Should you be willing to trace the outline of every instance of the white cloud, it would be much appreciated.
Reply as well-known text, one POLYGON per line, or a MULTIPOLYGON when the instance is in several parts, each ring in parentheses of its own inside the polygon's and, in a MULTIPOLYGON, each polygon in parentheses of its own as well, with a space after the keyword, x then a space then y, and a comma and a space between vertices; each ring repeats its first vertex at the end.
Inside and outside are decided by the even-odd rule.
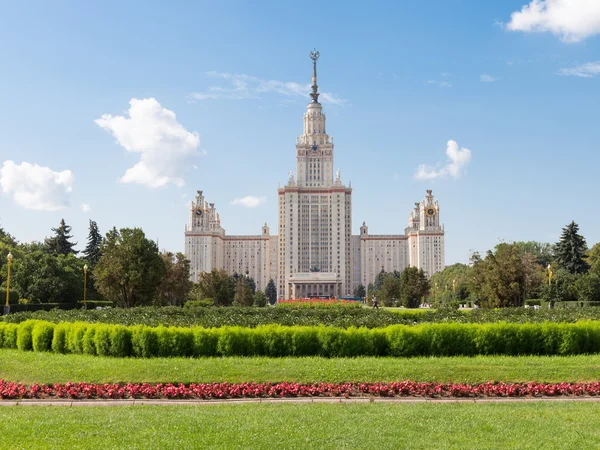
POLYGON ((460 178, 471 160, 471 151, 465 148, 460 148, 458 144, 453 140, 449 140, 447 144, 446 154, 449 160, 442 166, 440 162, 434 167, 423 164, 419 165, 414 177, 418 180, 431 180, 441 178, 445 178, 449 176, 455 179, 460 178))
POLYGON ((235 199, 230 202, 233 205, 237 205, 249 208, 253 208, 263 204, 267 199, 263 196, 259 197, 250 195, 244 197, 235 199))
MULTIPOLYGON (((203 92, 194 92, 189 95, 194 100, 205 100, 225 98, 228 99, 260 99, 262 94, 276 94, 288 97, 298 97, 296 96, 308 97, 311 90, 310 84, 302 84, 294 82, 287 82, 275 80, 267 80, 244 74, 233 74, 216 72, 212 71, 205 74, 212 78, 218 78, 226 81, 229 86, 212 86, 203 92)), ((319 99, 324 103, 329 104, 342 105, 348 101, 335 96, 328 92, 321 92, 319 99)))
POLYGON ((484 74, 480 75, 480 81, 484 83, 491 83, 499 80, 500 79, 487 74, 484 74))
POLYGON ((533 0, 528 5, 524 5, 520 11, 516 11, 511 14, 511 19, 507 26, 507 30, 529 32, 551 32, 565 42, 578 42, 590 36, 600 33, 600 1, 596 0, 533 0))
POLYGON ((141 100, 133 98, 129 103, 128 117, 105 114, 99 119, 95 120, 96 124, 114 136, 119 144, 129 152, 141 154, 139 162, 127 170, 121 179, 122 183, 137 183, 153 188, 157 188, 172 183, 180 187, 184 185, 183 175, 199 155, 197 150, 200 144, 198 132, 188 132, 177 120, 174 112, 162 107, 156 99, 150 98, 141 100))
POLYGON ((82 212, 89 212, 91 209, 90 205, 82 202, 81 207, 82 212))
POLYGON ((575 76, 585 78, 592 78, 600 75, 600 61, 595 62, 589 62, 576 67, 570 68, 563 68, 558 71, 558 75, 569 76, 575 76))
POLYGON ((452 87, 452 84, 450 82, 446 81, 428 80, 427 79, 427 83, 430 84, 443 88, 448 88, 452 87))
POLYGON ((24 162, 17 166, 12 160, 6 160, 0 170, 0 185, 4 193, 11 195, 17 204, 27 209, 49 211, 56 211, 69 206, 70 194, 72 190, 73 176, 70 170, 56 172, 49 168, 24 162))

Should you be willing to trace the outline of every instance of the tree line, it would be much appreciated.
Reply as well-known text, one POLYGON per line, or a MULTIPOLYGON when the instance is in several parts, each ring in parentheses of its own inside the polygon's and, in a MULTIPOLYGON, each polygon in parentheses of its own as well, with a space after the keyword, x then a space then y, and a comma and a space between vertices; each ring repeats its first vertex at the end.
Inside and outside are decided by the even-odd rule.
POLYGON ((205 305, 219 305, 264 306, 277 300, 275 283, 271 279, 264 292, 256 290, 256 282, 246 274, 229 276, 224 270, 217 270, 201 275, 198 284, 189 281, 190 263, 183 254, 159 250, 157 243, 147 238, 141 228, 123 228, 118 230, 114 227, 102 236, 95 221, 90 220, 86 248, 80 252, 75 250, 77 243, 72 240, 71 228, 63 219, 57 228, 52 228, 52 235, 43 242, 20 243, 0 226, 0 278, 1 294, 5 295, 7 276, 7 254, 12 253, 14 258, 11 268, 11 303, 76 303, 82 301, 84 290, 84 268, 87 273, 87 298, 95 300, 109 300, 122 307, 149 305, 161 306, 168 305, 181 306, 190 301, 205 305))
POLYGON ((529 299, 538 299, 552 304, 569 301, 586 302, 600 302, 600 243, 595 244, 591 249, 587 246, 585 238, 580 234, 578 225, 574 221, 563 228, 559 241, 553 244, 536 241, 500 243, 492 250, 488 250, 484 256, 476 252, 472 256, 469 264, 455 264, 434 275, 431 279, 431 302, 438 304, 475 303, 483 307, 498 307, 521 306, 529 299))

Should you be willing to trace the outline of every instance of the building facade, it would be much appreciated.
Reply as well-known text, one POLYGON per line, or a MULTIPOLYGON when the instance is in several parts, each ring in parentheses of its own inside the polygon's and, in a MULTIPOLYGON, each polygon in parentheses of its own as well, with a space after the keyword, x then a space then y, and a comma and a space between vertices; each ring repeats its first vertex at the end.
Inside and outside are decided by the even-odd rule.
POLYGON ((228 236, 221 226, 214 204, 206 201, 202 191, 198 191, 196 198, 191 204, 189 222, 185 230, 185 253, 191 264, 190 280, 196 281, 201 273, 215 269, 224 269, 230 274, 247 274, 255 280, 257 289, 264 289, 271 278, 275 281, 280 299, 326 296, 337 297, 352 295, 354 288, 360 284, 368 286, 380 271, 401 271, 410 266, 422 268, 429 276, 444 269, 444 229, 440 221, 440 208, 431 191, 427 191, 424 200, 416 204, 409 216, 408 226, 401 235, 370 235, 365 221, 361 226, 359 235, 352 236, 352 188, 343 184, 339 168, 334 175, 334 149, 333 138, 327 134, 325 114, 318 100, 317 69, 318 51, 311 53, 313 69, 311 100, 304 115, 303 134, 296 139, 296 174, 290 172, 287 184, 278 189, 278 224, 277 235, 271 235, 266 222, 259 235, 243 236, 228 236))

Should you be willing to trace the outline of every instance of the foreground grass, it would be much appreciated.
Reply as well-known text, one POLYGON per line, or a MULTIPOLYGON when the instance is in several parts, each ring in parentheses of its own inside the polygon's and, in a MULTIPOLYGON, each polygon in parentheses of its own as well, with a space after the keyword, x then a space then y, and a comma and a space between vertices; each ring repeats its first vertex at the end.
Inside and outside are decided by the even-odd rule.
POLYGON ((52 407, 4 407, 0 409, 0 448, 7 448, 224 448, 395 448, 558 448, 565 449, 598 448, 600 444, 600 430, 597 426, 600 405, 596 403, 535 403, 490 404, 241 404, 182 406, 52 407))
POLYGON ((184 358, 156 358, 146 359, 101 357, 85 355, 67 355, 48 353, 39 353, 2 349, 0 353, 0 379, 21 382, 26 384, 63 382, 183 382, 270 382, 288 381, 293 382, 398 381, 402 380, 474 383, 490 381, 521 382, 575 382, 600 380, 600 355, 586 355, 562 357, 556 356, 549 357, 529 356, 525 357, 489 356, 465 357, 377 358, 342 358, 330 359, 317 357, 301 358, 232 357, 192 359, 184 358))

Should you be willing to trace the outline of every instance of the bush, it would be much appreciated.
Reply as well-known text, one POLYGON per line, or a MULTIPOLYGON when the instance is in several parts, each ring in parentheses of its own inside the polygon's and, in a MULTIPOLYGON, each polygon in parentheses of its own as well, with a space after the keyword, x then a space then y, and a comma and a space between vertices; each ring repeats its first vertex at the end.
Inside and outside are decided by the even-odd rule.
POLYGON ((25 350, 25 351, 33 349, 32 344, 32 332, 34 325, 38 322, 33 320, 29 320, 24 322, 19 325, 17 332, 17 348, 20 350, 25 350))
POLYGON ((67 344, 67 340, 68 332, 73 324, 70 323, 59 323, 54 330, 52 342, 51 346, 52 350, 56 353, 66 353, 68 349, 67 344))
POLYGON ((190 300, 185 302, 184 307, 184 308, 188 309, 202 307, 210 307, 215 305, 215 304, 214 300, 210 298, 205 298, 207 299, 195 300, 190 300))
POLYGON ((32 347, 33 351, 38 352, 46 352, 52 350, 52 345, 54 330, 56 326, 55 324, 47 322, 37 322, 34 326, 32 332, 32 347))
POLYGON ((347 329, 322 326, 314 327, 289 327, 278 325, 268 325, 255 328, 242 327, 204 328, 151 327, 141 326, 127 327, 119 325, 72 323, 53 324, 41 321, 28 321, 18 324, 0 323, 0 345, 6 348, 18 348, 22 350, 46 351, 51 350, 57 353, 81 353, 118 357, 136 356, 140 357, 239 356, 267 356, 272 357, 321 355, 327 357, 385 356, 408 357, 416 356, 503 355, 570 355, 600 352, 600 322, 589 321, 572 324, 545 323, 541 324, 514 324, 502 322, 495 324, 423 324, 414 326, 396 325, 381 329, 373 329, 352 327, 347 329))
POLYGON ((45 320, 56 323, 65 322, 79 322, 129 325, 168 326, 216 328, 226 326, 256 327, 261 325, 276 324, 287 326, 318 326, 323 324, 339 328, 359 327, 374 328, 383 328, 391 325, 402 324, 411 325, 415 323, 495 323, 499 322, 520 323, 542 323, 546 322, 573 323, 584 320, 600 320, 600 307, 574 307, 562 308, 558 302, 553 310, 545 307, 537 311, 532 308, 505 308, 494 310, 480 308, 469 311, 444 309, 436 310, 406 310, 392 311, 360 307, 296 307, 280 305, 274 308, 236 307, 143 307, 126 309, 118 308, 108 308, 101 310, 59 310, 16 313, 0 317, 0 322, 20 323, 29 319, 45 320))
POLYGON ((3 348, 10 348, 17 349, 17 337, 18 325, 10 323, 5 325, 3 331, 3 337, 2 342, 3 348))
POLYGON ((133 327, 132 332, 132 349, 133 355, 140 357, 154 357, 159 355, 158 339, 156 329, 141 325, 133 327))

